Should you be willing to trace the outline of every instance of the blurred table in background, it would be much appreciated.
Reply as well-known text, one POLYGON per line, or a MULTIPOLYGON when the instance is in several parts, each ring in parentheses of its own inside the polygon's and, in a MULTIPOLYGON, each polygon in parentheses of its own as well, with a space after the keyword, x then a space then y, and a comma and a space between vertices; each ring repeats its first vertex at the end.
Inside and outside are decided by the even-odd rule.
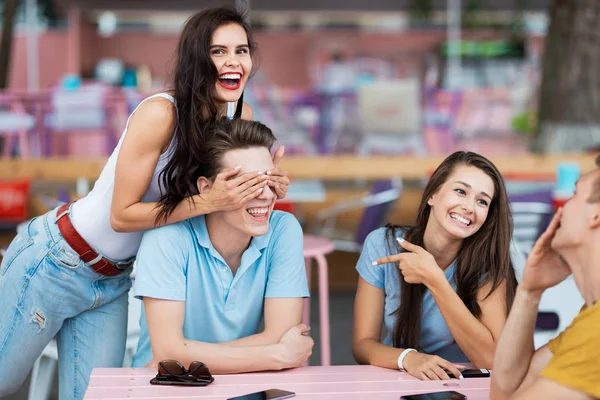
POLYGON ((292 180, 287 191, 286 200, 297 203, 312 202, 323 202, 326 197, 326 191, 324 182, 320 180, 292 180))
MULTIPOLYGON (((388 179, 395 177, 410 180, 419 180, 429 175, 443 161, 444 157, 438 156, 427 157, 407 156, 379 156, 363 157, 341 155, 337 156, 290 156, 282 158, 280 167, 285 170, 296 180, 322 180, 327 181, 365 179, 369 180, 388 179)), ((15 160, 0 160, 0 178, 6 179, 26 177, 40 180, 73 181, 79 177, 96 181, 107 159, 87 160, 48 158, 49 159, 15 160)), ((580 163, 582 173, 594 169, 596 154, 582 154, 567 154, 496 156, 490 157, 503 175, 530 173, 535 174, 554 174, 559 163, 566 161, 580 163)))

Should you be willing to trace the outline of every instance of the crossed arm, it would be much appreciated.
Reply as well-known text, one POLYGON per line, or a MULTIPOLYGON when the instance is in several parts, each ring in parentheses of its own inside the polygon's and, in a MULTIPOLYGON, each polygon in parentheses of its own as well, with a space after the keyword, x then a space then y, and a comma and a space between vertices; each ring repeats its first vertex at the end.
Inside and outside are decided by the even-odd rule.
POLYGON ((218 374, 246 372, 264 370, 277 370, 301 365, 310 354, 306 349, 309 341, 312 348, 312 338, 302 335, 302 329, 298 327, 302 312, 302 298, 265 298, 265 327, 262 332, 233 341, 221 343, 209 343, 189 340, 183 336, 183 327, 185 311, 185 302, 144 297, 144 304, 153 354, 153 362, 166 359, 175 359, 186 365, 195 360, 201 361, 208 365, 212 372, 218 374))

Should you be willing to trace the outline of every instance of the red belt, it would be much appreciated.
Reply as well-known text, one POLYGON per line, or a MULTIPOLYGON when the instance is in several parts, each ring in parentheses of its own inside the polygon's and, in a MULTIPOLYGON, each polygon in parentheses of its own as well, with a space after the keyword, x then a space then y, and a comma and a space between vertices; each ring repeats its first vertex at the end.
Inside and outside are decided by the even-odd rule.
POLYGON ((69 216, 69 208, 72 203, 67 203, 59 208, 57 212, 57 224, 60 232, 65 240, 84 262, 88 263, 96 272, 106 276, 115 276, 127 270, 132 265, 132 261, 126 264, 116 264, 108 260, 94 250, 78 233, 73 226, 69 216))

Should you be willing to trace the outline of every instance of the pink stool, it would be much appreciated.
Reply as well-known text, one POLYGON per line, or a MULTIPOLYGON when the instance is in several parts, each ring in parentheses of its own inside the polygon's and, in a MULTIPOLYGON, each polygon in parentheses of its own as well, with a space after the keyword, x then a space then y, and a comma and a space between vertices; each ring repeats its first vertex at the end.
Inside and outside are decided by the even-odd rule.
MULTIPOLYGON (((311 278, 311 258, 316 259, 318 267, 319 291, 319 309, 320 325, 321 347, 321 364, 324 366, 330 366, 331 360, 329 314, 328 287, 328 264, 325 255, 334 251, 335 245, 332 241, 326 238, 309 235, 304 235, 304 254, 308 283, 310 288, 311 278)), ((303 323, 310 326, 310 298, 306 298, 304 303, 303 312, 303 323)))

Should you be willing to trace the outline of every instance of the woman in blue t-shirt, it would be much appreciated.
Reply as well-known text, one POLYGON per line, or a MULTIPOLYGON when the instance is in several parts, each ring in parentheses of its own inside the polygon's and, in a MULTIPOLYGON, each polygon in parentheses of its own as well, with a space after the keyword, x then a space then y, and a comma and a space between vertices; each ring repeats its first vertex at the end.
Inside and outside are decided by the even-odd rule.
POLYGON ((353 355, 359 363, 404 370, 423 380, 449 379, 448 371, 459 378, 460 372, 454 362, 472 362, 477 368, 491 368, 498 339, 514 297, 517 283, 511 259, 512 216, 503 180, 497 168, 483 156, 470 152, 456 152, 443 161, 433 174, 426 187, 418 210, 415 227, 388 226, 374 231, 367 237, 357 267, 360 276, 356 293, 353 344, 353 355), (382 322, 387 332, 381 341, 382 322))

